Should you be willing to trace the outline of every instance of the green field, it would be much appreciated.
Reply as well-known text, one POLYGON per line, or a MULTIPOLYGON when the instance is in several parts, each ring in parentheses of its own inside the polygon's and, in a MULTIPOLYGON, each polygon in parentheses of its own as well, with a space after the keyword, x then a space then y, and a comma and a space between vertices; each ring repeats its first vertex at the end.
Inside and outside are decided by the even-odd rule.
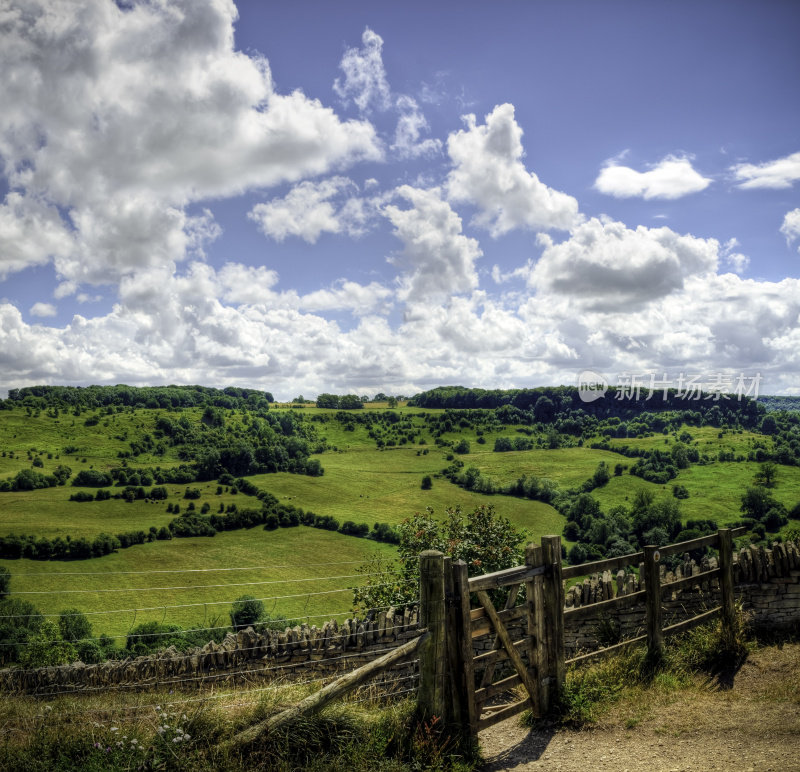
MULTIPOLYGON (((12 591, 50 614, 72 606, 90 613, 95 633, 121 635, 140 622, 154 620, 205 628, 221 617, 225 625, 231 601, 243 593, 266 599, 267 610, 288 617, 318 617, 350 610, 350 592, 310 595, 353 586, 354 580, 325 578, 350 575, 371 553, 394 554, 394 547, 329 531, 301 526, 267 531, 261 528, 221 533, 212 538, 177 538, 135 546, 101 558, 69 562, 20 560, 0 561, 12 571, 12 591)), ((611 451, 577 447, 493 453, 494 439, 532 434, 526 427, 486 421, 481 426, 464 423, 440 432, 425 416, 439 417, 445 411, 399 407, 393 422, 366 424, 338 420, 336 411, 306 407, 283 410, 304 416, 312 443, 328 448, 314 455, 325 469, 322 477, 282 472, 250 476, 251 481, 283 502, 343 522, 396 524, 429 506, 440 516, 447 507, 460 505, 466 511, 486 502, 534 538, 562 531, 566 519, 547 503, 502 495, 488 496, 462 489, 440 474, 456 459, 501 486, 524 476, 551 479, 561 491, 579 488, 604 461, 611 472, 618 463, 630 467, 636 460, 611 451), (454 456, 452 446, 463 438, 470 442, 470 452, 454 456), (433 477, 432 489, 423 490, 420 483, 425 475, 433 477), (379 438, 397 440, 395 446, 378 448, 379 438)), ((157 436, 158 417, 185 418, 201 432, 201 408, 178 411, 126 408, 120 411, 90 410, 79 414, 0 410, 0 481, 28 468, 48 475, 61 463, 73 470, 157 467, 165 469, 187 461, 170 445, 122 459, 131 443, 157 436)), ((670 450, 685 429, 708 464, 692 464, 667 485, 657 485, 625 473, 592 492, 604 511, 630 505, 638 489, 648 489, 671 498, 673 484, 684 485, 690 496, 680 502, 682 519, 713 518, 722 525, 740 519, 740 498, 760 467, 756 462, 717 462, 720 449, 744 457, 756 447, 768 447, 773 440, 754 432, 691 426, 663 435, 608 440, 611 447, 670 450)), ((80 490, 67 482, 66 486, 0 493, 0 534, 30 534, 40 537, 86 537, 165 527, 174 517, 167 504, 187 510, 186 485, 166 484, 169 500, 69 502, 69 496, 80 490)), ((259 508, 258 499, 222 490, 215 481, 190 483, 202 493, 194 502, 197 512, 207 503, 209 515, 230 507, 259 508)), ((789 510, 800 500, 800 467, 779 465, 777 486, 769 492, 789 510)), ((251 420, 242 410, 226 410, 224 426, 237 430, 251 420)), ((386 405, 368 405, 363 414, 383 415, 386 405)), ((282 415, 274 406, 269 414, 282 415)))
POLYGON ((227 614, 234 599, 244 594, 263 599, 267 612, 292 618, 308 618, 312 625, 351 609, 352 593, 346 590, 364 580, 354 577, 357 568, 373 553, 394 554, 390 546, 303 526, 269 532, 261 528, 221 533, 212 538, 185 538, 134 546, 107 556, 85 561, 0 560, 11 571, 14 595, 33 603, 44 613, 55 614, 68 607, 87 611, 95 634, 123 635, 135 625, 152 620, 179 624, 187 628, 230 624, 227 614))

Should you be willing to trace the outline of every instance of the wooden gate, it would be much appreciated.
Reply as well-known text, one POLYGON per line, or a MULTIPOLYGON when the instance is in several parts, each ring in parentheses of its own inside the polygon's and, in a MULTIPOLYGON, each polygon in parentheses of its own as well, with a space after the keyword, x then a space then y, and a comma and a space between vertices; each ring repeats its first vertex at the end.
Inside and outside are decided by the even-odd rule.
POLYGON ((558 683, 558 649, 563 648, 562 617, 563 600, 560 537, 543 537, 541 546, 528 545, 524 565, 468 579, 466 562, 458 561, 452 565, 452 594, 450 600, 448 645, 453 649, 449 661, 463 664, 462 673, 452 672, 454 690, 461 693, 454 701, 460 710, 462 727, 468 726, 473 737, 480 730, 529 708, 537 715, 546 714, 558 683), (508 587, 508 594, 502 609, 497 611, 488 593, 508 587), (488 649, 476 655, 475 650, 479 638, 492 636, 488 649), (521 685, 526 697, 509 701, 508 692, 521 685), (524 632, 515 634, 521 627, 524 632))

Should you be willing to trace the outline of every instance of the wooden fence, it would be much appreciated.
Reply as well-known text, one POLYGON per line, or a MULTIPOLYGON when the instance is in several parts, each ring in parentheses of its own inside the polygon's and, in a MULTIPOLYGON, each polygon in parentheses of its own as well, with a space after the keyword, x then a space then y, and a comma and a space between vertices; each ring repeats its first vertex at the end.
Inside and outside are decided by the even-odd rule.
POLYGON ((440 725, 470 738, 483 729, 529 708, 536 715, 546 715, 556 703, 563 686, 566 666, 609 654, 631 644, 646 641, 650 655, 659 657, 665 636, 682 631, 721 614, 724 627, 731 631, 735 614, 732 565, 732 538, 747 529, 720 529, 716 534, 663 547, 645 546, 642 552, 562 568, 561 541, 559 536, 543 536, 540 545, 527 545, 524 565, 470 578, 465 561, 455 561, 438 551, 427 551, 420 554, 420 635, 385 656, 347 674, 291 708, 242 731, 228 743, 234 746, 246 745, 302 713, 312 712, 349 692, 398 662, 419 654, 420 680, 417 701, 421 719, 439 718, 440 725), (564 634, 565 618, 579 618, 642 602, 645 606, 646 635, 566 660, 564 634), (638 565, 646 589, 593 604, 564 610, 564 580, 624 567, 638 565), (718 578, 721 586, 721 605, 664 629, 662 622, 662 593, 718 578), (664 557, 709 546, 719 548, 719 567, 661 586, 659 564, 664 557), (476 654, 476 641, 486 636, 493 636, 488 650, 476 654), (514 641, 511 629, 524 620, 525 635, 514 641), (526 695, 521 699, 507 697, 521 685, 526 695), (502 609, 495 606, 502 598, 502 609))
POLYGON ((474 736, 480 730, 529 708, 537 715, 546 715, 555 704, 563 685, 566 665, 584 662, 646 640, 650 656, 661 656, 664 638, 721 615, 724 628, 731 631, 735 613, 732 564, 732 539, 747 529, 721 529, 715 534, 662 547, 646 546, 642 552, 562 568, 560 536, 542 536, 541 544, 527 546, 524 565, 468 579, 466 564, 431 550, 420 555, 420 620, 431 636, 427 644, 420 649, 419 709, 423 716, 437 716, 447 725, 474 736), (646 635, 566 660, 564 642, 564 619, 585 617, 644 602, 646 635), (644 579, 644 590, 573 609, 564 609, 564 580, 636 565, 644 579), (662 622, 662 597, 665 590, 672 591, 718 578, 721 589, 721 605, 665 628, 662 622), (719 567, 661 586, 660 563, 667 556, 711 546, 719 550, 719 567), (483 636, 494 636, 489 650, 475 655, 475 642, 483 636), (511 622, 518 630, 523 619, 525 634, 513 641, 511 622), (509 693, 522 685, 525 698, 509 699, 509 693), (504 600, 502 608, 497 609, 489 593, 504 600), (504 666, 500 679, 496 678, 497 665, 504 666))

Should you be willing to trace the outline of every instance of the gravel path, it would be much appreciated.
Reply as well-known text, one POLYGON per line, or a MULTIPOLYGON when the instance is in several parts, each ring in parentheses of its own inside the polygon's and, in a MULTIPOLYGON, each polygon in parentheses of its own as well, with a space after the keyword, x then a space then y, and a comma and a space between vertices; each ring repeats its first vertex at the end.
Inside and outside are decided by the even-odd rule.
POLYGON ((559 770, 563 772, 652 772, 722 770, 741 772, 800 772, 800 645, 788 644, 782 647, 766 647, 751 655, 735 676, 732 688, 724 690, 711 686, 706 690, 676 692, 645 711, 634 728, 625 729, 626 716, 611 716, 592 730, 577 731, 549 728, 530 730, 520 726, 518 718, 513 718, 481 732, 480 739, 486 763, 485 772, 536 770, 559 770))

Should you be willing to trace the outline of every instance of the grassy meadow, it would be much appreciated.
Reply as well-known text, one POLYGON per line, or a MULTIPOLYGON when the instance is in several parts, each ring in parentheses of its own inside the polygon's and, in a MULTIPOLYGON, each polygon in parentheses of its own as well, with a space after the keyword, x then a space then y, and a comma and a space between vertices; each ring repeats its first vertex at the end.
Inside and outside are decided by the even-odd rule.
MULTIPOLYGON (((561 534, 566 519, 547 503, 497 494, 488 496, 457 487, 440 473, 456 459, 502 486, 524 475, 552 480, 562 490, 580 487, 604 461, 612 473, 618 463, 627 470, 592 492, 605 512, 618 505, 629 506, 639 489, 650 489, 660 497, 671 497, 673 484, 682 484, 690 495, 680 502, 682 518, 714 518, 721 525, 740 519, 740 497, 759 469, 757 462, 715 460, 720 450, 745 458, 754 447, 767 447, 772 440, 755 432, 691 426, 685 428, 707 464, 693 464, 664 486, 626 473, 635 460, 610 450, 590 449, 591 439, 575 447, 493 452, 495 438, 531 436, 530 428, 494 422, 478 426, 465 422, 436 431, 435 422, 445 411, 401 406, 392 411, 394 424, 341 419, 336 411, 307 407, 273 407, 270 413, 303 415, 311 445, 326 448, 313 456, 324 466, 324 474, 316 477, 286 472, 253 475, 247 479, 282 502, 344 522, 397 524, 416 511, 431 507, 437 515, 457 504, 467 511, 486 502, 535 539, 546 533, 561 534), (454 454, 454 446, 465 439, 470 452, 454 454), (430 490, 420 487, 424 476, 433 478, 430 490)), ((357 579, 327 579, 351 575, 371 554, 393 555, 394 546, 305 526, 264 531, 260 526, 213 536, 159 540, 84 561, 2 560, 12 574, 11 592, 51 614, 72 606, 88 613, 96 634, 123 635, 135 624, 150 620, 204 627, 221 618, 224 625, 231 602, 242 593, 266 599, 267 611, 290 618, 320 617, 349 611, 352 596, 347 591, 311 596, 353 586, 357 579)), ((204 431, 201 408, 175 410, 134 408, 84 410, 80 415, 17 408, 0 412, 0 481, 28 468, 48 475, 59 465, 69 465, 73 475, 84 469, 171 467, 188 461, 170 444, 158 447, 156 421, 165 416, 204 431), (126 457, 133 442, 148 445, 143 452, 126 457)), ((213 481, 166 485, 168 500, 71 502, 69 496, 81 490, 94 494, 97 489, 67 485, 34 490, 0 492, 0 534, 29 534, 39 537, 85 537, 165 527, 175 516, 166 506, 187 510, 186 487, 201 489, 194 509, 218 514, 235 503, 239 508, 258 507, 259 501, 213 481)), ((778 465, 777 485, 770 493, 790 510, 800 499, 800 467, 778 465)), ((670 449, 682 431, 607 441, 611 448, 670 449)), ((225 410, 225 426, 244 426, 251 420, 243 410, 225 410)), ((386 404, 367 404, 362 416, 386 414, 386 404)))

